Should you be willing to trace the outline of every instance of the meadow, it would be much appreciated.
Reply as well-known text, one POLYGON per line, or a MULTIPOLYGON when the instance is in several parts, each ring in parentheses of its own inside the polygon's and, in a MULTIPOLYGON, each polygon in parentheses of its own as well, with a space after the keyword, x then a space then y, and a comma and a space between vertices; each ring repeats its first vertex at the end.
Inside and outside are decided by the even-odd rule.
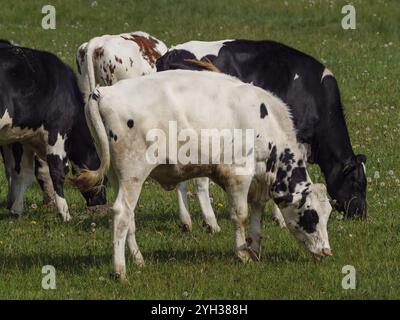
MULTIPOLYGON (((11 39, 24 46, 47 50, 56 54, 75 69, 75 51, 80 44, 97 35, 143 30, 164 41, 169 46, 194 39, 205 40, 237 38, 277 40, 308 53, 326 64, 338 79, 345 108, 346 118, 355 152, 367 154, 369 216, 367 222, 343 220, 339 214, 333 213, 328 227, 333 256, 316 263, 288 232, 273 223, 267 210, 263 232, 261 261, 244 265, 237 261, 233 252, 233 232, 223 191, 212 186, 213 205, 222 230, 220 234, 209 234, 202 226, 199 207, 195 197, 189 197, 194 220, 193 233, 182 233, 178 226, 176 193, 163 191, 156 183, 148 180, 142 192, 137 210, 137 239, 147 265, 140 270, 129 262, 127 272, 129 283, 122 285, 110 278, 112 251, 111 228, 112 212, 94 213, 87 210, 79 193, 68 185, 66 195, 74 220, 63 224, 54 207, 42 207, 40 189, 36 183, 26 193, 24 216, 17 220, 11 217, 6 209, 7 182, 0 167, 0 299, 363 299, 400 299, 400 156, 398 143, 400 132, 400 8, 398 0, 352 0, 357 14, 356 30, 344 30, 341 25, 343 1, 315 0, 278 1, 268 0, 165 0, 121 1, 90 0, 52 1, 56 9, 56 30, 41 29, 42 7, 47 1, 0 0, 0 38, 11 39), (56 290, 44 290, 41 285, 43 265, 53 265, 56 270, 56 290), (356 289, 344 290, 341 285, 344 265, 353 265, 356 271, 356 289)), ((309 166, 313 181, 324 182, 318 168, 309 166)), ((114 193, 109 192, 110 202, 114 193)))

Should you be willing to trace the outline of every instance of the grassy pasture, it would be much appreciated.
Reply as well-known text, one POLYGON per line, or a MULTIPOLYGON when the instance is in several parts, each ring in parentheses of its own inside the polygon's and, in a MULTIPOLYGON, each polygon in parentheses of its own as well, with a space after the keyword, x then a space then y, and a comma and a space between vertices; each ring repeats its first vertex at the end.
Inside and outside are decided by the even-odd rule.
MULTIPOLYGON (((75 68, 75 51, 78 45, 94 36, 140 30, 146 31, 164 41, 168 46, 194 39, 210 40, 231 38, 272 39, 283 42, 310 54, 325 62, 338 78, 345 107, 348 126, 355 152, 367 154, 369 217, 367 222, 337 220, 337 214, 333 214, 329 226, 329 234, 334 256, 321 262, 314 262, 286 230, 281 230, 267 219, 263 231, 262 262, 242 265, 233 256, 233 232, 226 206, 226 197, 219 188, 212 186, 213 205, 223 231, 211 236, 202 227, 197 200, 191 197, 190 204, 194 219, 193 234, 182 234, 177 226, 177 204, 174 192, 166 192, 150 181, 146 184, 141 196, 137 213, 137 238, 146 262, 146 267, 140 270, 128 262, 129 285, 121 285, 107 276, 111 270, 111 212, 95 215, 86 211, 83 201, 77 191, 67 187, 67 197, 73 216, 72 223, 63 224, 52 208, 43 208, 38 186, 34 184, 26 194, 26 213, 22 219, 12 220, 5 208, 7 185, 2 169, 0 180, 0 299, 294 299, 321 299, 400 298, 400 156, 398 148, 400 129, 400 49, 400 7, 397 0, 353 0, 357 15, 357 30, 341 29, 341 9, 348 1, 306 0, 291 1, 253 0, 185 1, 181 0, 111 1, 69 1, 53 0, 57 15, 57 30, 41 29, 41 9, 48 1, 0 1, 0 38, 12 39, 23 45, 53 52, 75 68), (57 272, 57 290, 43 290, 41 286, 43 265, 53 265, 57 272), (357 290, 342 290, 342 268, 346 265, 353 265, 357 273, 357 290)), ((314 181, 323 181, 317 167, 310 170, 314 181)))

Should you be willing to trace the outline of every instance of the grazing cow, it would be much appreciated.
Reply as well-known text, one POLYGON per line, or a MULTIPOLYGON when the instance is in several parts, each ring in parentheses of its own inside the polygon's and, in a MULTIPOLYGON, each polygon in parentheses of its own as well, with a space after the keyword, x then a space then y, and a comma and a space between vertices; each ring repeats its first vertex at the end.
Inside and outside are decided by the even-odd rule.
POLYGON ((156 72, 155 64, 157 59, 167 52, 167 47, 163 42, 145 32, 137 31, 138 32, 125 33, 118 35, 107 35, 96 37, 78 47, 76 59, 78 72, 78 83, 86 101, 90 92, 92 92, 97 85, 104 86, 110 86, 120 80, 136 77, 156 72))
MULTIPOLYGON (((81 188, 90 188, 98 184, 107 173, 118 193, 114 206, 113 236, 114 254, 114 270, 117 277, 125 281, 125 245, 126 239, 135 264, 143 265, 144 260, 136 242, 134 212, 144 181, 150 176, 170 191, 178 183, 195 177, 206 176, 212 179, 227 192, 230 206, 230 212, 235 228, 236 254, 244 262, 252 257, 251 252, 258 252, 260 236, 259 223, 267 200, 272 197, 280 207, 289 229, 299 241, 303 243, 310 252, 320 256, 331 255, 326 227, 331 209, 324 185, 312 184, 305 167, 304 154, 299 148, 290 114, 284 103, 270 93, 226 75, 210 72, 199 72, 175 70, 122 81, 110 87, 100 87, 94 91, 85 107, 86 117, 101 158, 100 168, 96 171, 86 170, 73 177, 74 183, 81 188), (246 142, 247 159, 253 160, 253 170, 243 171, 245 164, 236 157, 225 159, 225 152, 232 154, 232 145, 223 145, 219 153, 209 152, 209 146, 198 142, 205 129, 228 133, 228 141, 241 144, 244 131, 250 130, 250 138, 246 142), (248 211, 248 200, 252 213, 250 237, 246 243, 244 225, 248 211), (185 156, 189 153, 191 158, 172 160, 171 151, 185 156), (168 135, 171 122, 176 123, 177 135, 168 135), (169 154, 162 156, 161 150, 169 146, 169 154), (152 161, 151 154, 160 156, 159 161, 152 161), (186 130, 183 139, 180 130, 186 130), (164 142, 161 133, 167 133, 164 142), (193 137, 189 144, 186 137, 193 137), (231 134, 237 130, 239 134, 231 134)), ((238 147, 233 153, 242 155, 242 148, 238 147)), ((212 137, 223 138, 218 133, 212 137)))
MULTIPOLYGON (((85 120, 83 101, 73 71, 55 56, 49 53, 21 47, 12 46, 0 48, 0 123, 0 146, 18 142, 23 144, 28 161, 31 165, 28 170, 33 170, 33 153, 48 164, 49 172, 55 192, 55 199, 58 210, 65 222, 71 219, 63 191, 64 169, 68 158, 78 168, 89 168, 96 169, 99 165, 99 160, 85 120)), ((82 192, 87 201, 96 204, 102 204, 106 202, 104 189, 100 194, 82 192)))
MULTIPOLYGON (((46 162, 34 156, 32 148, 17 142, 12 144, 0 147, 0 151, 3 159, 6 177, 8 185, 7 207, 11 212, 12 214, 21 215, 23 210, 23 199, 26 188, 30 185, 33 180, 33 175, 36 175, 37 180, 43 192, 43 203, 46 205, 55 201, 54 196, 54 189, 51 180, 48 167, 46 162)), ((7 48, 19 45, 14 42, 7 40, 0 39, 0 48, 7 48)))
MULTIPOLYGON (((310 56, 280 43, 269 41, 229 40, 222 40, 213 42, 191 41, 172 48, 162 57, 157 62, 157 71, 178 69, 203 70, 207 62, 211 62, 214 67, 224 73, 234 76, 247 83, 251 83, 275 94, 289 106, 292 113, 298 141, 309 149, 308 162, 319 164, 325 178, 330 196, 336 201, 335 208, 349 217, 358 216, 367 217, 365 165, 367 159, 364 155, 355 155, 352 148, 343 113, 339 90, 336 80, 331 72, 322 64, 310 56), (194 59, 202 62, 194 63, 194 59)), ((203 190, 207 189, 209 183, 204 178, 201 182, 203 190)), ((279 209, 275 206, 273 213, 282 222, 279 213, 279 209)), ((212 207, 208 206, 212 210, 206 214, 213 217, 212 207)), ((191 221, 188 213, 184 221, 191 221)))
MULTIPOLYGON (((114 84, 120 80, 132 78, 156 72, 155 64, 157 59, 167 52, 167 48, 164 43, 144 32, 139 31, 128 34, 114 35, 107 35, 94 38, 88 42, 83 44, 78 48, 76 57, 78 73, 78 83, 86 101, 90 92, 94 90, 96 85, 107 86, 114 84)), ((205 224, 211 232, 218 232, 220 230, 209 200, 208 179, 195 179, 195 185, 197 190, 197 194, 202 211, 205 224)), ((192 227, 190 216, 187 210, 187 188, 186 183, 180 183, 177 187, 177 192, 181 224, 183 231, 190 231, 192 227)))

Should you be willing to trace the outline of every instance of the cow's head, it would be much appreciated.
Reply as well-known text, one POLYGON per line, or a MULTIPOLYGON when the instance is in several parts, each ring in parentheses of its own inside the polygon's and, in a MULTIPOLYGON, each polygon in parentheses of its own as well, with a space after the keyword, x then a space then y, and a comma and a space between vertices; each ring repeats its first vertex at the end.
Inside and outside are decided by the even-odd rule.
POLYGON ((81 190, 81 192, 86 201, 87 206, 90 207, 101 205, 105 205, 107 203, 106 192, 106 186, 105 184, 101 186, 92 190, 86 191, 81 190))
POLYGON ((331 251, 328 238, 327 225, 332 208, 329 202, 325 186, 322 184, 312 184, 300 194, 296 194, 291 202, 286 204, 281 210, 286 224, 288 228, 298 241, 304 244, 310 252, 318 256, 327 256, 331 255, 331 251))
POLYGON ((333 177, 328 185, 328 191, 334 200, 333 205, 335 209, 344 213, 348 217, 356 217, 367 218, 366 188, 367 184, 366 175, 366 155, 358 155, 335 170, 333 177))
POLYGON ((158 72, 162 71, 182 69, 187 70, 197 70, 201 71, 205 69, 204 68, 193 63, 189 60, 197 60, 194 54, 186 50, 182 50, 172 49, 166 53, 156 61, 156 67, 158 72))

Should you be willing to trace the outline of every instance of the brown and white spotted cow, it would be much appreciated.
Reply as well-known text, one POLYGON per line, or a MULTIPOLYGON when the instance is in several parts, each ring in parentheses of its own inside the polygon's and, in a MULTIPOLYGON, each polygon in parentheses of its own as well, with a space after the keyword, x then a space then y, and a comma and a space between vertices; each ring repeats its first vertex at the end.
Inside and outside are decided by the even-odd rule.
POLYGON ((156 72, 156 68, 155 63, 168 49, 164 43, 147 33, 140 31, 120 34, 118 35, 105 35, 96 37, 81 45, 78 49, 76 58, 78 71, 78 82, 86 102, 90 93, 97 85, 102 86, 110 86, 121 80, 140 76, 156 72))

